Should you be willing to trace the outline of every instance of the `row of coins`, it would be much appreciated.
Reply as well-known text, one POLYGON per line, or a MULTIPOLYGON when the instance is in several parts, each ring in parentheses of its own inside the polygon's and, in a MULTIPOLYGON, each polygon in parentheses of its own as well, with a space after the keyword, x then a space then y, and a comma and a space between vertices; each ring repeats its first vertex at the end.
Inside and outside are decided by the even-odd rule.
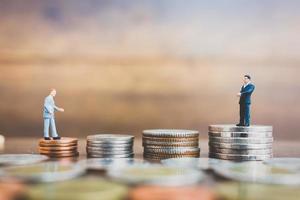
POLYGON ((264 160, 272 158, 273 154, 272 145, 273 141, 272 130, 272 126, 257 126, 241 127, 233 125, 210 125, 209 128, 209 157, 227 160, 242 161, 249 161, 264 160))
POLYGON ((133 148, 134 140, 134 136, 130 135, 107 134, 106 134, 99 134, 95 135, 91 135, 87 137, 87 141, 86 150, 88 157, 101 158, 129 158, 134 156, 133 148))
POLYGON ((200 157, 199 138, 199 131, 187 130, 161 129, 154 129, 152 130, 143 130, 143 136, 144 158, 150 160, 158 160, 170 158, 183 157, 200 157))

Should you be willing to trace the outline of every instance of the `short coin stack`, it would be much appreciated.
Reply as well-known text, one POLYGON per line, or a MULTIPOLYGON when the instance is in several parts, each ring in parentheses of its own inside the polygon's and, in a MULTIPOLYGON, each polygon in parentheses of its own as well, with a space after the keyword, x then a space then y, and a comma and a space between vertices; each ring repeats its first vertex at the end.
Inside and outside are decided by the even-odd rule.
POLYGON ((255 125, 246 127, 242 126, 228 125, 209 125, 209 157, 227 160, 240 161, 254 161, 263 160, 267 159, 272 158, 273 154, 272 149, 273 138, 272 133, 272 126, 261 126, 255 125))
POLYGON ((143 137, 144 157, 145 159, 154 160, 159 160, 171 158, 186 157, 200 157, 199 138, 199 131, 189 130, 163 129, 154 129, 152 130, 143 130, 143 137))
POLYGON ((110 134, 98 134, 96 135, 91 135, 87 137, 87 144, 86 148, 87 154, 88 157, 101 158, 130 158, 134 156, 133 148, 134 140, 134 136, 130 135, 110 134))
POLYGON ((66 157, 75 157, 79 155, 78 150, 78 139, 76 138, 63 137, 59 140, 50 140, 40 139, 39 142, 39 153, 51 157, 55 158, 66 157))

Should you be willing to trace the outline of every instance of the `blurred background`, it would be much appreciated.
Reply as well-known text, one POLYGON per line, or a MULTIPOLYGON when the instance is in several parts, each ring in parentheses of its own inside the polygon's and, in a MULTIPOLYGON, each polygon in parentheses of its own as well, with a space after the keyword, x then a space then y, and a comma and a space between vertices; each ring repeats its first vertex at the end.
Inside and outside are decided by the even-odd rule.
POLYGON ((298 79, 300 71, 300 1, 292 0, 213 0, 209 1, 203 0, 137 0, 133 1, 115 0, 53 0, 49 1, 27 0, 0 0, 0 132, 6 136, 42 136, 43 125, 42 112, 44 98, 48 95, 50 88, 57 88, 56 104, 64 108, 65 112, 56 114, 57 126, 60 135, 85 137, 90 134, 104 132, 141 134, 143 129, 156 128, 178 128, 199 130, 202 136, 206 137, 208 124, 225 123, 237 123, 239 109, 236 95, 242 84, 242 76, 250 73, 257 88, 253 95, 252 114, 252 124, 274 125, 275 139, 300 140, 300 107, 297 102, 300 98, 300 83, 298 79))

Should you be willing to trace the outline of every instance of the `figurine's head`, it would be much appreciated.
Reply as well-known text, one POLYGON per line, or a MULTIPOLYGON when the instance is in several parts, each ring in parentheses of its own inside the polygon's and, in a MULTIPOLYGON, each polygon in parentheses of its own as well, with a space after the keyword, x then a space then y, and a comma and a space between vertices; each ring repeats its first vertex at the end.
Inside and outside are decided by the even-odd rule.
POLYGON ((243 81, 245 85, 246 84, 249 83, 251 80, 251 76, 249 75, 244 75, 243 81))
POLYGON ((51 96, 55 97, 56 95, 56 89, 51 89, 50 94, 51 96))

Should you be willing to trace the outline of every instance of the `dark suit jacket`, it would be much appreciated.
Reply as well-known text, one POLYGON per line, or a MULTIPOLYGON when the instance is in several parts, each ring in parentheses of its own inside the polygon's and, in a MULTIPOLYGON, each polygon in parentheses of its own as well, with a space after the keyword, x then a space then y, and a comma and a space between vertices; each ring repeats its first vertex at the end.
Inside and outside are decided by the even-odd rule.
POLYGON ((241 94, 241 96, 239 102, 239 104, 251 104, 251 95, 253 92, 255 88, 255 86, 251 83, 249 83, 244 89, 243 85, 240 92, 241 94))

